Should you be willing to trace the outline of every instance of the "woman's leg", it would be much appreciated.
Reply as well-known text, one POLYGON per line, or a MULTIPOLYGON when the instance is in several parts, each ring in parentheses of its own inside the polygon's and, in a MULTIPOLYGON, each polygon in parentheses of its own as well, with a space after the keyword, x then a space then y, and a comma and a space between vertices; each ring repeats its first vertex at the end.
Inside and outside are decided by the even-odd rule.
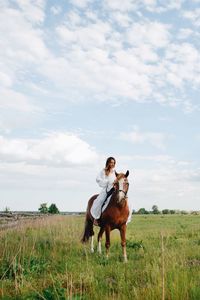
POLYGON ((106 191, 102 191, 94 201, 92 206, 91 209, 91 215, 92 215, 94 219, 99 219, 101 215, 102 205, 106 197, 106 191))

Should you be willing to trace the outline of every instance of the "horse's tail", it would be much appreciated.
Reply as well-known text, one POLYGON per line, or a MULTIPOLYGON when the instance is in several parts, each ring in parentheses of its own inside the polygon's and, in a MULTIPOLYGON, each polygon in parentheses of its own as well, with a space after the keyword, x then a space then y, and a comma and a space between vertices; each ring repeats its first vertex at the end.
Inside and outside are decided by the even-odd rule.
POLYGON ((85 224, 84 232, 82 237, 81 242, 84 243, 88 242, 89 238, 94 235, 93 227, 93 223, 92 220, 91 220, 86 217, 85 224))

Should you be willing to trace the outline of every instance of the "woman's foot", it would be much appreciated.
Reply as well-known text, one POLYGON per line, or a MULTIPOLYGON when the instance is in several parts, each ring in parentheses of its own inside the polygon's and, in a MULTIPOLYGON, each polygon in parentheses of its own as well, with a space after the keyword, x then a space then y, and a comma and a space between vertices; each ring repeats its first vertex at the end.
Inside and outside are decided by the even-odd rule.
POLYGON ((93 223, 95 226, 99 226, 99 223, 97 219, 94 219, 93 223))

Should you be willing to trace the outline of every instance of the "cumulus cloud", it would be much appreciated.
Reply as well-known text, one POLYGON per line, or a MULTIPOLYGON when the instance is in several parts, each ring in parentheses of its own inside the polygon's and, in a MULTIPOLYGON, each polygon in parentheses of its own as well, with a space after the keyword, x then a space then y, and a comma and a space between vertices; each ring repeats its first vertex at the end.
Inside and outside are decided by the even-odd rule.
POLYGON ((83 8, 87 7, 87 5, 93 1, 90 0, 70 0, 71 3, 75 6, 79 8, 83 8))
POLYGON ((200 10, 198 7, 197 9, 190 11, 192 10, 187 11, 183 11, 182 13, 183 17, 189 20, 194 24, 192 25, 198 26, 196 27, 200 26, 200 10))
POLYGON ((72 165, 92 164, 96 160, 98 156, 94 149, 86 142, 77 136, 73 134, 69 133, 51 133, 43 138, 39 139, 9 139, 2 136, 0 138, 0 159, 7 162, 23 162, 31 164, 42 164, 51 166, 52 165, 64 167, 72 165))
POLYGON ((165 47, 168 45, 170 39, 169 26, 156 22, 146 22, 144 23, 136 23, 131 26, 127 31, 127 42, 134 46, 135 45, 141 45, 143 41, 144 42, 151 45, 155 48, 157 49, 165 47))
POLYGON ((44 21, 45 13, 44 15, 45 0, 25 0, 27 1, 21 0, 17 0, 15 1, 16 3, 14 4, 18 5, 19 9, 21 10, 22 14, 28 21, 36 23, 40 23, 44 21))
POLYGON ((0 89, 1 96, 0 101, 0 108, 5 109, 9 109, 24 112, 32 112, 41 111, 41 109, 35 105, 31 104, 31 102, 27 96, 21 93, 13 91, 14 90, 8 89, 0 89))
POLYGON ((198 193, 200 192, 199 179, 200 171, 193 161, 181 161, 172 156, 166 155, 118 155, 118 164, 120 161, 120 169, 124 170, 129 169, 130 173, 129 178, 130 187, 129 192, 129 199, 133 204, 134 210, 143 207, 150 209, 154 203, 159 206, 159 209, 169 208, 176 209, 184 209, 188 210, 193 209, 199 209, 199 198, 198 193))
POLYGON ((51 8, 51 12, 55 15, 57 15, 61 13, 62 9, 60 6, 52 6, 51 8))
MULTIPOLYGON (((122 4, 117 1, 105 1, 98 7, 98 11, 90 7, 91 1, 71 1, 70 11, 65 12, 62 6, 64 17, 57 22, 53 30, 54 36, 54 46, 50 40, 51 35, 44 25, 46 1, 27 1, 18 0, 15 6, 10 2, 1 6, 0 16, 1 42, 0 58, 2 62, 0 81, 14 91, 16 83, 23 89, 25 83, 28 88, 36 83, 39 87, 37 95, 41 96, 40 91, 47 89, 47 84, 51 94, 59 91, 59 95, 65 95, 66 101, 87 101, 91 99, 95 101, 110 101, 120 103, 127 101, 133 101, 142 102, 149 101, 172 106, 182 105, 187 111, 192 111, 196 107, 191 105, 192 100, 188 98, 186 103, 184 96, 187 92, 187 85, 191 84, 196 89, 199 85, 199 49, 186 40, 194 33, 190 30, 179 27, 178 41, 184 39, 185 43, 175 42, 174 37, 174 26, 158 21, 151 21, 147 18, 142 18, 137 14, 144 9, 154 8, 173 9, 182 6, 182 1, 177 1, 175 8, 172 1, 162 5, 156 1, 127 1, 122 4), (36 77, 38 82, 33 82, 36 77), (103 18, 106 13, 107 19, 103 18), (58 47, 60 51, 55 51, 58 47)), ((50 8, 53 13, 59 13, 61 8, 54 5, 50 8)))
POLYGON ((148 143, 157 148, 163 150, 165 149, 165 144, 168 138, 165 134, 158 132, 142 132, 139 128, 135 127, 135 128, 133 131, 120 134, 120 138, 127 141, 137 144, 141 144, 148 143))

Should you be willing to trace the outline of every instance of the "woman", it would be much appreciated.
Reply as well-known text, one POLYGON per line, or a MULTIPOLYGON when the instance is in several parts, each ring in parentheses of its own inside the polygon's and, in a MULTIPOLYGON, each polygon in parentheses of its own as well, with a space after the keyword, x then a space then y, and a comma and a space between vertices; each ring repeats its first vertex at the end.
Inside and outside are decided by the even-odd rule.
POLYGON ((106 165, 104 169, 100 172, 96 179, 97 182, 102 189, 102 190, 98 196, 93 203, 92 207, 91 208, 91 215, 93 216, 94 220, 94 225, 98 225, 98 219, 100 218, 102 210, 102 207, 103 203, 107 196, 107 194, 113 187, 116 182, 115 167, 116 162, 115 158, 111 157, 109 157, 106 161, 106 165))

